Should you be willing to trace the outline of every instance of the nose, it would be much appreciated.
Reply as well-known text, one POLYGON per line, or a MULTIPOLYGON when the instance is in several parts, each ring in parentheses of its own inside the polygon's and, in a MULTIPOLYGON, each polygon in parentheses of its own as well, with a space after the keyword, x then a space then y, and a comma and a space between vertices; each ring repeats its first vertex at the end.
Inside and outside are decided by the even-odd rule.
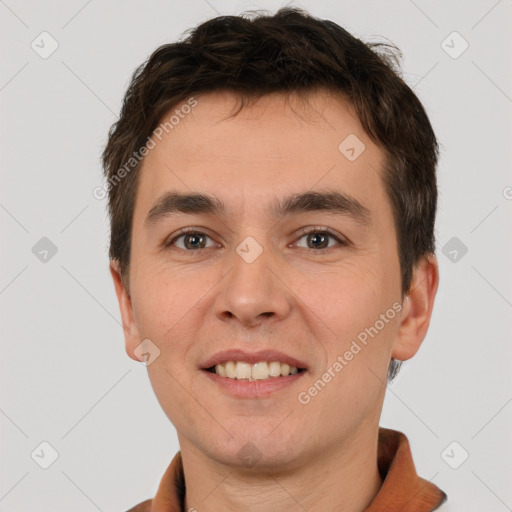
POLYGON ((263 323, 269 323, 269 319, 276 321, 284 319, 290 312, 292 298, 290 290, 286 285, 278 264, 271 250, 264 249, 254 261, 245 258, 235 251, 231 260, 232 266, 222 282, 215 303, 216 316, 224 321, 237 321, 245 327, 255 327, 263 323))

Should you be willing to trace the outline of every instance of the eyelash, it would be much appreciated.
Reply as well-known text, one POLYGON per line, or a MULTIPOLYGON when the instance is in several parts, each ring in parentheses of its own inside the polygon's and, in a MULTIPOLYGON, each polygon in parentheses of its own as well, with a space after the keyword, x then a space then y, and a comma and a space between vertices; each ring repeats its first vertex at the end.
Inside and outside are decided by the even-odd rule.
MULTIPOLYGON (((342 238, 329 228, 315 226, 312 228, 303 228, 300 230, 298 240, 310 234, 316 233, 325 234, 334 239, 338 242, 340 246, 348 246, 349 242, 345 239, 342 238)), ((165 244, 165 248, 170 248, 177 240, 188 234, 197 234, 206 236, 211 239, 209 236, 197 229, 193 228, 183 228, 178 231, 179 234, 165 244)), ((330 250, 336 248, 335 246, 321 249, 302 248, 309 252, 320 254, 325 253, 330 250)), ((190 250, 178 248, 182 251, 190 253, 200 252, 202 249, 190 250)))
MULTIPOLYGON (((311 228, 302 228, 299 233, 299 239, 310 234, 315 233, 325 234, 334 239, 338 242, 340 246, 349 246, 347 239, 342 238, 329 228, 317 226, 315 226, 311 228)), ((305 248, 308 252, 321 253, 321 254, 337 247, 335 246, 329 247, 323 249, 319 249, 305 248)))

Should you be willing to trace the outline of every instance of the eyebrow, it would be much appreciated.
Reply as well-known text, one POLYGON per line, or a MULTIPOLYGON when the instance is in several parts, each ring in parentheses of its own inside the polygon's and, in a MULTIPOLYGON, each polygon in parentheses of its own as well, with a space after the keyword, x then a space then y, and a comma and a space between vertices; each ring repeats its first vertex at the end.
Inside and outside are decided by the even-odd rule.
MULTIPOLYGON (((270 210, 270 215, 275 218, 315 211, 326 212, 351 218, 363 226, 371 225, 371 212, 356 199, 343 193, 330 191, 326 192, 309 192, 295 193, 273 203, 270 210)), ((199 193, 180 193, 171 191, 165 193, 157 199, 147 214, 144 224, 150 226, 175 213, 196 214, 212 214, 218 216, 226 215, 227 206, 219 199, 211 195, 199 193)))

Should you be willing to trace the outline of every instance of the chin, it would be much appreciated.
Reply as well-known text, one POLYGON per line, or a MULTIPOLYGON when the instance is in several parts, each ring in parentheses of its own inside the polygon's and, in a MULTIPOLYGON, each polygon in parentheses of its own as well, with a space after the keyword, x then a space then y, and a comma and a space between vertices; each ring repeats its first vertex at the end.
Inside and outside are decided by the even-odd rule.
POLYGON ((240 471, 245 469, 249 472, 287 470, 300 465, 299 455, 302 451, 295 440, 285 433, 266 429, 249 428, 241 435, 231 437, 225 433, 216 439, 212 439, 211 435, 202 437, 196 444, 206 455, 217 462, 236 469, 240 471))

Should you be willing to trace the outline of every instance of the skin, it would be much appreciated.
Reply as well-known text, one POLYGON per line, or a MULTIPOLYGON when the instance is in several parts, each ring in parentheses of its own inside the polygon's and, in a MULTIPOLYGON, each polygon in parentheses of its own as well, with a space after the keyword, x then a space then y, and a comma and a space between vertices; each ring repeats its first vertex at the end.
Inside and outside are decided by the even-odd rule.
POLYGON ((110 264, 125 330, 126 352, 133 360, 140 361, 133 352, 145 337, 159 347, 160 355, 147 369, 159 403, 177 430, 187 485, 185 511, 194 506, 198 511, 298 511, 301 506, 310 512, 331 510, 362 511, 373 499, 382 484, 377 467, 377 435, 390 357, 406 361, 418 351, 428 328, 439 280, 437 258, 430 254, 415 266, 411 291, 404 300, 401 295, 401 279, 392 209, 379 172, 384 160, 383 151, 368 138, 351 106, 341 98, 317 89, 303 103, 297 95, 268 94, 230 119, 238 98, 228 91, 197 95, 198 105, 145 156, 138 186, 133 223, 129 287, 125 286, 116 261, 110 264), (307 362, 309 371, 295 384, 263 399, 242 399, 226 395, 199 370, 200 363, 218 351, 235 347, 257 350, 273 347, 307 362), (315 211, 274 219, 268 217, 270 202, 296 191, 338 191, 354 197, 371 212, 371 223, 364 227, 349 217, 315 211), (161 193, 168 191, 210 193, 228 204, 227 216, 220 218, 207 214, 174 213, 149 229, 143 224, 147 214, 161 193), (305 406, 296 397, 316 382, 365 328, 373 325, 395 303, 403 303, 403 309, 305 406), (314 226, 333 230, 350 241, 346 246, 329 237, 329 249, 322 253, 299 228, 322 232, 314 226), (366 150, 352 163, 337 148, 350 133, 365 143, 366 150), (240 257, 235 248, 250 235, 264 248, 262 254, 250 264, 240 257), (186 236, 165 247, 186 226, 206 235, 206 249, 185 248, 186 236), (248 468, 237 455, 251 441, 263 455, 257 464, 248 468))

